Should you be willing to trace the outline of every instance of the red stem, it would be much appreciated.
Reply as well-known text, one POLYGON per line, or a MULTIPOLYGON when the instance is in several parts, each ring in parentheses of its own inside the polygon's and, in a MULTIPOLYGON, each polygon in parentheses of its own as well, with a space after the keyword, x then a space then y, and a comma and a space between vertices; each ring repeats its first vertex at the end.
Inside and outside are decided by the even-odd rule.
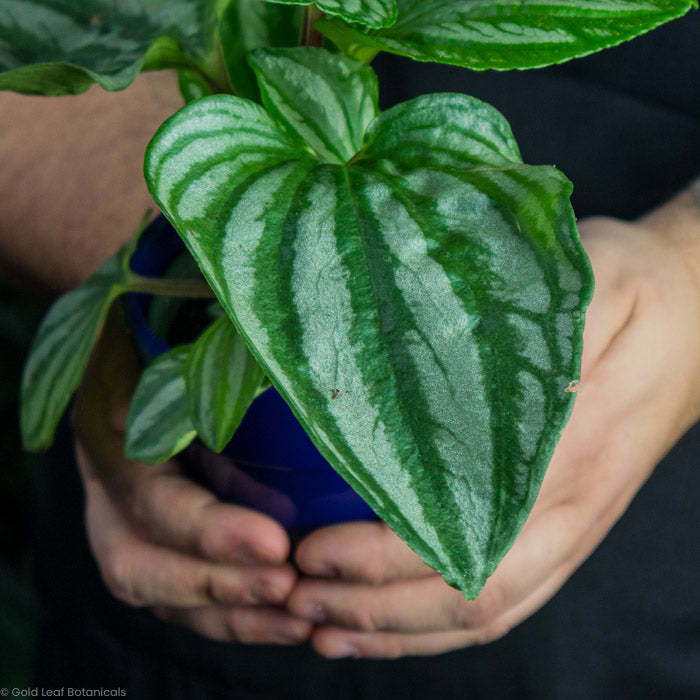
POLYGON ((306 7, 304 14, 300 43, 301 46, 323 47, 323 35, 317 30, 313 26, 316 20, 325 15, 313 4, 306 7))

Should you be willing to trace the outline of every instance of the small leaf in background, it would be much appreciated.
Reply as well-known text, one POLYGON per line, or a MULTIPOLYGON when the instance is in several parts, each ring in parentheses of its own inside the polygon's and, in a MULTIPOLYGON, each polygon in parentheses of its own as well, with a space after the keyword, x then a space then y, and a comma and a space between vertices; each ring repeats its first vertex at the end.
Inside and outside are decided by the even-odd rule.
MULTIPOLYGON (((314 0, 314 4, 321 10, 331 15, 339 17, 347 21, 374 28, 387 27, 393 24, 397 15, 397 0, 314 0)), ((274 2, 289 4, 308 5, 312 4, 312 0, 270 0, 274 2)))
POLYGON ((83 92, 95 81, 108 90, 121 90, 132 82, 140 70, 199 67, 206 73, 214 73, 215 49, 214 39, 217 22, 214 4, 208 0, 127 0, 117 3, 105 0, 86 0, 70 3, 59 0, 4 0, 0 17, 0 88, 30 94, 60 95, 83 92))
POLYGON ((195 71, 183 70, 178 70, 178 87, 183 98, 186 103, 214 94, 214 92, 209 82, 195 71))
POLYGON ((185 448, 196 437, 196 431, 191 421, 183 371, 185 360, 189 351, 189 346, 180 346, 160 356, 143 372, 131 403, 127 421, 125 455, 130 459, 141 461, 150 464, 160 464, 185 448))
POLYGON ((213 450, 220 452, 230 440, 249 406, 258 393, 264 374, 226 315, 211 325, 193 345, 185 362, 184 372, 192 422, 202 440, 213 450))
POLYGON ((272 116, 291 133, 300 137, 324 162, 345 163, 361 148, 365 130, 370 122, 378 113, 378 83, 374 71, 353 59, 308 47, 300 47, 289 49, 262 49, 253 52, 249 59, 257 77, 264 105, 268 112, 272 116), (324 80, 317 79, 320 73, 324 80))
MULTIPOLYGON (((446 580, 474 598, 512 543, 530 509, 575 397, 565 389, 579 376, 584 312, 592 293, 592 274, 576 230, 567 178, 550 166, 524 166, 507 122, 493 107, 463 95, 428 95, 393 108, 369 123, 362 148, 346 163, 310 157, 307 145, 289 139, 287 114, 308 112, 308 94, 333 94, 344 58, 308 48, 318 58, 315 79, 303 90, 291 90, 285 72, 261 71, 263 91, 277 124, 245 101, 225 95, 204 99, 183 109, 166 123, 148 147, 145 170, 151 193, 186 241, 224 307, 256 357, 325 457, 372 508, 446 580)), ((372 101, 373 81, 360 81, 367 91, 355 91, 343 107, 354 116, 372 101)), ((329 115, 319 114, 315 123, 331 122, 329 115)))
POLYGON ((132 248, 131 243, 108 260, 84 283, 55 302, 42 322, 31 347, 22 378, 20 423, 23 441, 26 448, 34 451, 46 448, 52 443, 54 432, 80 380, 111 303, 121 293, 126 274, 124 260, 130 253, 132 248))
POLYGON ((304 8, 293 5, 284 5, 261 0, 231 0, 223 13, 219 26, 221 47, 229 78, 235 94, 260 102, 260 96, 258 86, 253 73, 247 61, 248 52, 254 49, 273 46, 278 47, 290 47, 298 44, 301 28, 304 8))
POLYGON ((337 18, 319 19, 315 26, 344 51, 361 59, 371 59, 375 51, 382 50, 407 56, 422 61, 432 61, 462 66, 478 70, 491 69, 535 68, 561 62, 621 43, 682 15, 697 4, 696 0, 601 0, 585 2, 578 0, 511 0, 495 2, 491 0, 398 0, 398 19, 391 27, 363 31, 349 26, 337 18))

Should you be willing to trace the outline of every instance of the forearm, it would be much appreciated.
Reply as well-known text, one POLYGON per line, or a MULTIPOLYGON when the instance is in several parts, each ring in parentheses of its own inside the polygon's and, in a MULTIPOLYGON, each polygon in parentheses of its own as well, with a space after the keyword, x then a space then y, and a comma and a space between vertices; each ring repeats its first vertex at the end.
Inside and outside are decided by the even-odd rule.
POLYGON ((144 212, 154 206, 142 176, 143 153, 150 138, 161 122, 182 105, 174 76, 169 73, 143 74, 123 93, 108 93, 96 86, 83 95, 57 98, 29 97, 0 91, 0 268, 4 277, 51 292, 58 292, 76 285, 107 257, 131 237, 144 212))

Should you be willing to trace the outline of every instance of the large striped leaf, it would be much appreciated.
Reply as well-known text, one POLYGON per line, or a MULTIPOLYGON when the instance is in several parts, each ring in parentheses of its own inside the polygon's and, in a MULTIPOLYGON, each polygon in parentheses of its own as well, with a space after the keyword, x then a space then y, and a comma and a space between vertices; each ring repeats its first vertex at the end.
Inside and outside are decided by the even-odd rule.
MULTIPOLYGON (((323 162, 256 105, 234 97, 211 97, 188 106, 168 120, 149 146, 145 169, 151 192, 181 234, 251 350, 327 459, 410 546, 468 596, 475 596, 511 544, 532 505, 545 470, 574 400, 567 385, 578 377, 584 309, 591 295, 592 277, 578 238, 569 202, 570 182, 553 168, 524 166, 507 123, 493 108, 463 95, 425 96, 383 113, 368 126, 363 148, 346 164, 323 162)), ((315 90, 328 92, 333 75, 320 73, 315 90)))
POLYGON ((390 26, 396 20, 397 12, 397 0, 271 0, 272 2, 288 4, 307 5, 314 4, 323 11, 330 15, 339 17, 347 21, 375 28, 390 26))
POLYGON ((697 5, 697 0, 498 0, 398 0, 398 19, 391 27, 363 31, 349 26, 336 18, 319 19, 315 26, 347 52, 366 59, 371 58, 378 49, 412 57, 417 60, 442 62, 480 70, 489 69, 535 68, 586 55, 632 38, 684 13, 697 5))
POLYGON ((129 458, 151 464, 162 463, 186 447, 197 435, 190 417, 184 374, 184 364, 189 351, 189 346, 179 346, 156 358, 142 374, 131 402, 127 421, 125 455, 129 458))
POLYGON ((265 375, 228 319, 225 315, 213 323, 192 346, 183 367, 190 414, 193 424, 202 440, 213 450, 220 452, 230 440, 252 401, 256 396, 265 375))
POLYGON ((109 90, 121 90, 132 82, 139 71, 170 67, 197 67, 214 78, 216 73, 214 37, 217 24, 216 4, 210 0, 124 0, 117 3, 106 0, 83 0, 76 2, 61 0, 3 0, 0 15, 0 88, 26 93, 56 95, 83 92, 95 81, 109 90))
POLYGON ((56 427, 78 385, 111 303, 123 290, 127 277, 126 261, 133 250, 131 244, 108 260, 84 283, 55 302, 42 322, 31 346, 22 378, 20 424, 25 448, 36 451, 47 447, 52 443, 56 427))

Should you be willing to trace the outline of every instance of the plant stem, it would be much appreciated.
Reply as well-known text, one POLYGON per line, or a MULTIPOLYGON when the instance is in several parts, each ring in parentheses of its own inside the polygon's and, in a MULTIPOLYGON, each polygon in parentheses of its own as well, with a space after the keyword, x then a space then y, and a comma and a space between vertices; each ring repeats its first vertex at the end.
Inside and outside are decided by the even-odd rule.
POLYGON ((157 295, 194 298, 215 298, 215 294, 209 285, 204 280, 180 280, 144 277, 132 273, 125 286, 125 291, 129 292, 153 294, 157 295))
POLYGON ((300 40, 300 46, 323 47, 323 37, 321 33, 313 27, 316 20, 324 16, 324 13, 313 4, 306 7, 304 14, 300 40))

